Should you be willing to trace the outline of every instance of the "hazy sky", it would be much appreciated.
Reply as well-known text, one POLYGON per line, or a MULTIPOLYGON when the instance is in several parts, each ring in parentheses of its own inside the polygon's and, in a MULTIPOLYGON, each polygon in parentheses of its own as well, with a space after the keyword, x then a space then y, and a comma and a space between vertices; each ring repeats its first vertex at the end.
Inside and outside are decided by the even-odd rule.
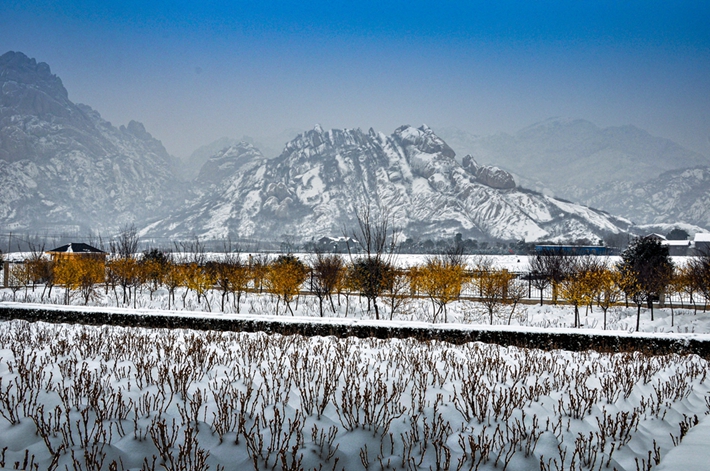
POLYGON ((554 116, 586 118, 601 126, 633 124, 710 156, 710 1, 590 1, 359 1, 138 1, 128 0, 62 1, 0 0, 0 54, 13 49, 48 64, 62 79, 71 99, 92 106, 116 126, 137 119, 175 155, 184 156, 219 137, 264 136, 292 128, 308 129, 319 122, 324 128, 369 127, 389 133, 402 124, 456 127, 477 134, 512 131, 554 116))

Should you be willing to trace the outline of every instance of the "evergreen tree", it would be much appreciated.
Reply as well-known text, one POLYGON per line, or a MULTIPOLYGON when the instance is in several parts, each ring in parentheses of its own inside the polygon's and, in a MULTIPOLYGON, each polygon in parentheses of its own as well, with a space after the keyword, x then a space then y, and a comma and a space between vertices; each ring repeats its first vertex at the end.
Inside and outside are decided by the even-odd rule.
MULTIPOLYGON (((623 276, 635 280, 641 300, 646 302, 651 311, 651 320, 653 320, 653 301, 657 299, 662 295, 671 279, 673 271, 673 263, 669 255, 669 248, 653 237, 648 236, 635 239, 622 254, 622 260, 618 267, 623 276)), ((639 329, 640 317, 640 303, 637 303, 637 330, 639 329)))

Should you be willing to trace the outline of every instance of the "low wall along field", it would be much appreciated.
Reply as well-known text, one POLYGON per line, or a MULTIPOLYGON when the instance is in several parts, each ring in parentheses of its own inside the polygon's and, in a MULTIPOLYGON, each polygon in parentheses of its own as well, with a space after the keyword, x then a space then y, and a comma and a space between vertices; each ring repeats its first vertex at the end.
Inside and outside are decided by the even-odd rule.
POLYGON ((649 355, 694 354, 710 360, 710 335, 679 334, 653 335, 618 333, 585 332, 573 329, 546 329, 451 325, 378 321, 374 322, 345 319, 294 318, 286 317, 242 315, 234 317, 213 316, 200 313, 184 313, 176 314, 125 309, 112 309, 103 311, 99 308, 86 308, 7 303, 1 303, 0 308, 0 319, 20 319, 32 322, 40 321, 56 323, 156 328, 171 328, 241 332, 262 332, 288 335, 349 337, 387 339, 400 339, 411 338, 421 341, 442 341, 454 344, 481 342, 509 346, 547 350, 585 351, 590 350, 607 353, 638 352, 649 355))

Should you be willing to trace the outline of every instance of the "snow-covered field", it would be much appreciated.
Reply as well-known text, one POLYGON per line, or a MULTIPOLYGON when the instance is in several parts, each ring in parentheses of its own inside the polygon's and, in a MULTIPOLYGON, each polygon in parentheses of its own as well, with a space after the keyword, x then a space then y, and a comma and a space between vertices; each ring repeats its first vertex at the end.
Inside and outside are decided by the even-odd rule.
POLYGON ((1 467, 28 469, 348 469, 509 469, 513 470, 602 469, 679 469, 667 458, 677 454, 690 463, 682 469, 704 469, 708 449, 697 446, 710 438, 710 391, 707 362, 695 356, 646 357, 639 354, 547 352, 473 343, 460 346, 410 340, 343 339, 276 335, 61 325, 8 321, 0 324, 0 417, 1 467))

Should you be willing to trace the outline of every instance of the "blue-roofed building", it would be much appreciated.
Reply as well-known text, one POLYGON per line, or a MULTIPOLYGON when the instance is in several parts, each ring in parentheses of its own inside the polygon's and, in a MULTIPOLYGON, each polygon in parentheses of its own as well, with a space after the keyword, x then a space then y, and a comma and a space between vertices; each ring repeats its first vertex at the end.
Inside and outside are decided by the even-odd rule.
POLYGON ((546 254, 544 253, 559 255, 598 255, 600 256, 611 255, 611 251, 609 247, 604 246, 586 245, 536 245, 535 248, 536 253, 541 254, 546 254))

